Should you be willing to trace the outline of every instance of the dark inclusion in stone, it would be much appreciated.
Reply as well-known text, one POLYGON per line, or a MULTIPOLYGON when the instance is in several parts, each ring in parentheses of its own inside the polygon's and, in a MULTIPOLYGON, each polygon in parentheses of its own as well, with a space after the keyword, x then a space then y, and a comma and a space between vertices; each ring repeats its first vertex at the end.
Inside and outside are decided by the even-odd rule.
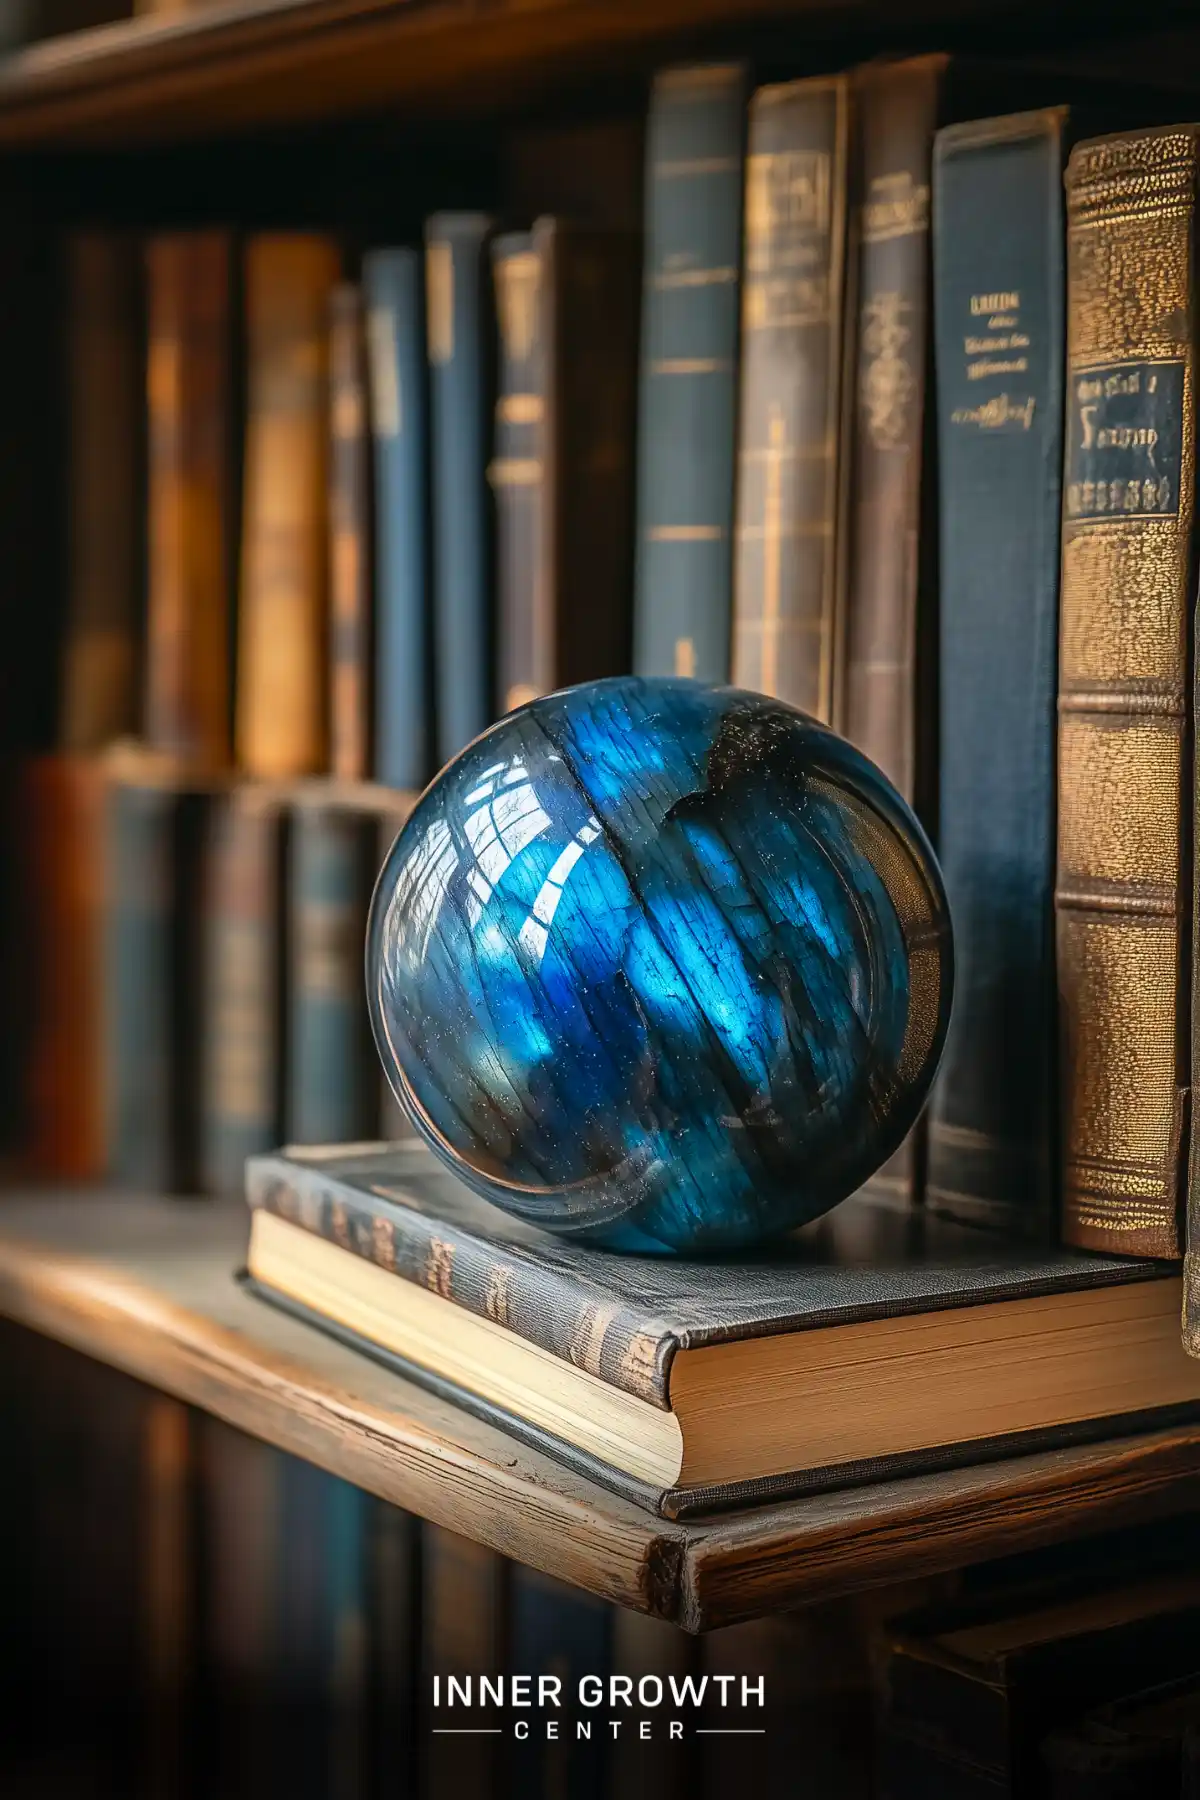
POLYGON ((511 714, 472 744, 431 785, 391 850, 374 898, 366 952, 369 1001, 378 1048, 402 1108, 442 1160, 484 1199, 539 1226, 638 1252, 703 1252, 748 1245, 819 1215, 859 1186, 896 1148, 918 1114, 941 1052, 950 1006, 952 955, 948 910, 933 854, 913 814, 876 768, 850 746, 799 712, 756 695, 684 681, 620 678, 556 693, 511 714))

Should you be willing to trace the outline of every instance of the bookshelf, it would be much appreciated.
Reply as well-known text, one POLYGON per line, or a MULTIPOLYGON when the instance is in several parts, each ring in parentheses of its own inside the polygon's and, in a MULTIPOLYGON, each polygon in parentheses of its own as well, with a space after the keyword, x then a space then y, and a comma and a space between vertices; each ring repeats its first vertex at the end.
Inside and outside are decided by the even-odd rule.
POLYGON ((385 1500, 600 1596, 698 1632, 943 1572, 979 1561, 1200 1508, 1200 1423, 938 1474, 826 1494, 689 1523, 660 1520, 256 1300, 229 1280, 245 1249, 246 1225, 240 1205, 45 1191, 8 1195, 0 1211, 0 1313, 361 1486, 385 1500))

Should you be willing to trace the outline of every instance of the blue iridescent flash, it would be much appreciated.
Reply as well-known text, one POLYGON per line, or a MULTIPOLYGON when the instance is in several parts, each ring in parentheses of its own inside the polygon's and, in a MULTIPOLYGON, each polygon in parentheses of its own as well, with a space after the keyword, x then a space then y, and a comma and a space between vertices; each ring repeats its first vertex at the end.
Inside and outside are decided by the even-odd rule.
POLYGON ((852 747, 797 711, 757 695, 684 681, 620 678, 562 691, 512 713, 468 747, 427 790, 390 852, 375 894, 366 948, 369 1002, 379 1053, 402 1108, 442 1160, 484 1199, 537 1225, 627 1251, 695 1254, 749 1245, 819 1215, 855 1189, 888 1158, 914 1122, 936 1070, 949 1015, 952 957, 948 911, 935 859, 915 817, 880 772, 852 747))

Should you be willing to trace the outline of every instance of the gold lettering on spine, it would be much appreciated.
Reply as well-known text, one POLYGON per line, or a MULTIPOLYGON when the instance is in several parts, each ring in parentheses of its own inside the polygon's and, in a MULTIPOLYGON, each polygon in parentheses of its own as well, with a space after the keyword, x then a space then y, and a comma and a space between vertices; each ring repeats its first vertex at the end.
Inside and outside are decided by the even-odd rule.
POLYGON ((428 352, 432 362, 439 364, 449 363, 454 351, 454 279, 452 246, 445 241, 434 241, 427 246, 426 258, 428 352))
POLYGON ((425 1285, 444 1299, 450 1299, 454 1252, 453 1246, 434 1237, 430 1244, 425 1271, 425 1285))
POLYGON ((769 419, 769 456, 767 461, 764 518, 764 581, 761 660, 761 688, 766 694, 778 692, 778 657, 781 616, 782 556, 781 528, 783 464, 787 430, 778 404, 772 404, 769 419))

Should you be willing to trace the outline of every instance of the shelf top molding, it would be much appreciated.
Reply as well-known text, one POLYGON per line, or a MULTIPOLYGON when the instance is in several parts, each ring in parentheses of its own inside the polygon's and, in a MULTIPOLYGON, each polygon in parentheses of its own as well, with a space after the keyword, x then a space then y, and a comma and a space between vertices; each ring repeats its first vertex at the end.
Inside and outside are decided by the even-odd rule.
POLYGON ((725 1514, 689 1524, 664 1521, 588 1482, 320 1333, 252 1298, 233 1278, 245 1254, 248 1218, 238 1204, 172 1201, 79 1191, 0 1194, 0 1313, 171 1394, 415 1513, 621 1604, 701 1630, 1103 1529, 1200 1507, 1200 1424, 725 1514))
POLYGON ((301 122, 394 106, 422 113, 514 103, 526 89, 550 82, 557 68, 595 68, 597 60, 729 25, 794 14, 837 16, 861 10, 861 0, 693 0, 209 0, 189 10, 158 16, 148 14, 66 35, 18 51, 0 61, 0 145, 69 147, 94 143, 132 144, 301 122))

